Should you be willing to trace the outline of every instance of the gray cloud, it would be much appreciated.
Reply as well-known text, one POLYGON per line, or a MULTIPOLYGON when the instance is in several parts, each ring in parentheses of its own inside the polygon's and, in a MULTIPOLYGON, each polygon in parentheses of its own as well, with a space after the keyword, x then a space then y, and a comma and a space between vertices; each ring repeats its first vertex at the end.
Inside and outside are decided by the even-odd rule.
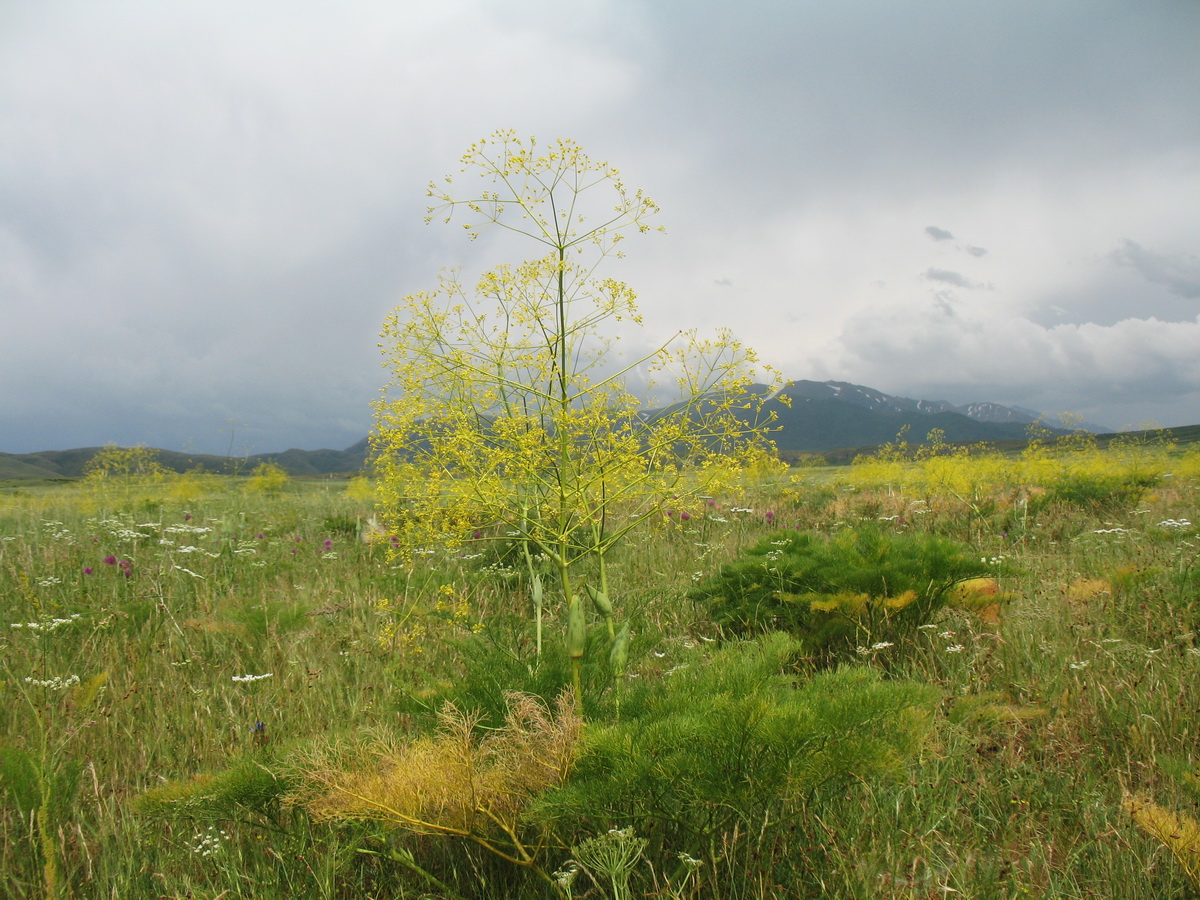
POLYGON ((960 273, 954 271, 930 268, 921 276, 928 280, 948 284, 952 286, 971 290, 986 289, 987 285, 972 281, 960 273))
POLYGON ((500 126, 548 138, 571 136, 661 203, 668 236, 629 244, 629 256, 609 271, 638 290, 652 335, 726 325, 790 376, 875 380, 885 390, 900 373, 929 370, 928 388, 955 383, 968 400, 1037 394, 1031 373, 1059 382, 1075 363, 1098 380, 1067 378, 1081 404, 1152 403, 1154 382, 1176 425, 1193 413, 1195 326, 1177 307, 1200 289, 1191 248, 1200 245, 1200 212, 1177 198, 1200 187, 1192 161, 1200 141, 1193 86, 1200 78, 1200 6, 1100 3, 1084 11, 1025 0, 981 6, 752 1, 735 17, 717 0, 579 0, 567 14, 547 0, 348 0, 334 11, 306 4, 47 0, 0 11, 0 298, 5 310, 0 359, 0 391, 0 452, 133 441, 224 453, 234 420, 237 444, 259 450, 350 444, 371 425, 370 403, 385 378, 375 344, 381 320, 402 295, 434 285, 440 266, 479 268, 523 250, 494 236, 469 245, 451 228, 423 226, 424 183, 451 170, 468 143, 500 126), (954 292, 997 284, 988 320, 954 292), (903 327, 930 319, 928 339, 903 327), (913 290, 913 272, 924 272, 928 290, 913 290), (1047 367, 1030 348, 1061 361, 1047 367))
POLYGON ((1133 268, 1149 282, 1166 286, 1173 295, 1187 299, 1200 298, 1200 261, 1194 256, 1167 256, 1149 251, 1136 242, 1126 239, 1117 250, 1111 252, 1108 257, 1118 265, 1133 268))

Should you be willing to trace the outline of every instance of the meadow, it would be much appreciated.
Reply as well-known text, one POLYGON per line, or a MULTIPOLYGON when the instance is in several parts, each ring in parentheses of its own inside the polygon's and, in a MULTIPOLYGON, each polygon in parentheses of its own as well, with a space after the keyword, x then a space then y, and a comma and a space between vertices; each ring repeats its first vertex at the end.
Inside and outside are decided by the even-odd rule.
POLYGON ((405 559, 374 521, 375 488, 367 479, 296 481, 266 469, 247 477, 129 473, 59 484, 8 483, 0 491, 0 680, 0 896, 7 898, 807 898, 1160 898, 1193 896, 1200 887, 1200 568, 1200 452, 1134 439, 1101 450, 1083 438, 1012 454, 892 447, 851 467, 771 469, 686 515, 669 508, 613 549, 607 561, 609 594, 630 634, 623 658, 609 653, 611 617, 589 606, 583 656, 564 646, 566 610, 546 602, 543 651, 537 656, 529 569, 501 524, 454 548, 431 546, 405 559), (573 660, 582 659, 579 695, 571 688, 573 660))

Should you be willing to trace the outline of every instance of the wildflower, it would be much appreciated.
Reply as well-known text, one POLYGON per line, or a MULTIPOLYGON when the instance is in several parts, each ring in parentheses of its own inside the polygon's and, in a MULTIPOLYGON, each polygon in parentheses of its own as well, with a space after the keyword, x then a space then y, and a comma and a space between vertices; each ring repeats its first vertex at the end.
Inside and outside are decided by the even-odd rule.
POLYGON ((238 676, 232 676, 231 680, 235 682, 249 683, 273 677, 273 673, 267 673, 263 674, 257 675, 250 674, 238 676))
POLYGON ((30 677, 26 677, 24 681, 32 686, 56 690, 63 690, 79 683, 80 679, 78 675, 71 675, 64 679, 58 676, 45 680, 41 680, 30 677))
POLYGON ((104 558, 103 562, 107 565, 112 566, 117 564, 117 559, 114 555, 110 554, 104 558))
POLYGON ((685 511, 681 511, 679 516, 680 520, 685 522, 690 521, 691 517, 689 513, 685 511))
POLYGON ((562 890, 569 892, 572 885, 579 873, 580 869, 577 863, 572 860, 568 860, 561 869, 553 873, 552 877, 562 890))
POLYGON ((328 538, 323 541, 323 546, 326 551, 332 550, 333 544, 333 540, 328 538))
POLYGON ((12 623, 10 627, 20 629, 25 629, 35 631, 53 631, 61 627, 72 623, 80 618, 80 614, 73 614, 66 618, 60 618, 38 621, 39 622, 12 623))
POLYGON ((1089 665, 1089 661, 1076 661, 1069 663, 1069 668, 1073 670, 1081 670, 1085 668, 1089 665))
POLYGON ((956 644, 946 647, 945 652, 950 653, 960 653, 964 651, 965 647, 960 644, 956 644))
POLYGON ((61 579, 53 576, 51 576, 38 580, 38 585, 42 587, 50 587, 56 585, 61 584, 61 579))
POLYGON ((86 576, 91 576, 94 572, 93 568, 89 566, 85 566, 83 569, 83 574, 86 576))
POLYGON ((189 513, 185 513, 183 517, 185 521, 190 521, 192 517, 193 516, 189 513))
POLYGON ((206 857, 211 857, 221 850, 222 840, 229 838, 229 833, 223 829, 219 829, 215 826, 209 826, 206 832, 197 832, 193 837, 194 845, 189 846, 193 853, 206 857))

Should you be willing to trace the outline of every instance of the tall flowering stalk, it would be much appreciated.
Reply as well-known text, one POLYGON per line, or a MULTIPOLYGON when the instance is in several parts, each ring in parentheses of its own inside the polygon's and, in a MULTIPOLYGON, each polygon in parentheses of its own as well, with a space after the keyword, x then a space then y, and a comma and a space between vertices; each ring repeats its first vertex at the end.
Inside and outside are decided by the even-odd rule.
POLYGON ((514 535, 554 563, 564 604, 579 594, 572 578, 579 561, 599 556, 669 504, 679 510, 732 482, 738 472, 770 451, 761 404, 770 389, 750 390, 756 356, 726 331, 709 341, 684 331, 637 360, 618 362, 605 328, 641 326, 635 292, 623 282, 597 274, 602 262, 620 257, 624 238, 650 232, 659 207, 641 191, 627 188, 615 168, 593 160, 569 139, 543 146, 504 130, 474 144, 462 158, 461 176, 479 176, 482 186, 460 190, 455 175, 429 186, 430 220, 461 218, 471 240, 492 225, 527 239, 541 255, 487 270, 470 289, 456 270, 443 273, 436 289, 407 296, 385 321, 381 345, 393 377, 377 406, 373 440, 384 516, 403 553, 433 544, 453 546, 486 533, 514 535), (631 373, 672 386, 671 401, 652 412, 626 382, 631 373))

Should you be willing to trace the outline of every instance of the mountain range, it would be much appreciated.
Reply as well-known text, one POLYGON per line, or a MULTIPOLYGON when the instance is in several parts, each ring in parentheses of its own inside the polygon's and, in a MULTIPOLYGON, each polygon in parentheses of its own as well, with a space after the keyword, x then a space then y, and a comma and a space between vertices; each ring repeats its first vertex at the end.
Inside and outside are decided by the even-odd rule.
MULTIPOLYGON (((832 461, 842 461, 902 436, 911 444, 923 443, 931 430, 939 429, 948 443, 1002 443, 1026 440, 1029 426, 1040 417, 1035 411, 989 403, 974 403, 958 406, 942 401, 916 400, 893 396, 868 387, 837 381, 818 382, 803 380, 790 382, 765 404, 776 416, 774 440, 785 459, 807 454, 824 455, 832 461)), ((236 458, 158 450, 159 463, 177 472, 199 469, 216 473, 249 472, 261 462, 274 462, 294 477, 351 474, 364 469, 369 449, 367 437, 342 450, 291 450, 236 458)), ((0 479, 35 478, 73 478, 82 476, 85 464, 102 448, 89 448, 21 454, 0 454, 0 479)))

